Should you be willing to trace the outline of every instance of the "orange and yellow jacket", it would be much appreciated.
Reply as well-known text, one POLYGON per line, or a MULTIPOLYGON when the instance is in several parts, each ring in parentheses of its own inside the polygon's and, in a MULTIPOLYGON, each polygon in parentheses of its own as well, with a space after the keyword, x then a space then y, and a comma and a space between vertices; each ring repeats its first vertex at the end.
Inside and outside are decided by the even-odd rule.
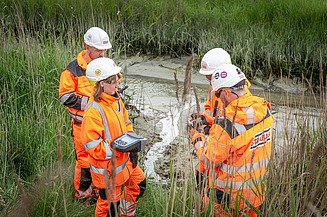
MULTIPOLYGON (((208 90, 208 93, 207 100, 204 106, 204 112, 202 113, 205 117, 207 121, 210 125, 212 125, 215 117, 223 115, 223 104, 221 100, 217 97, 216 96, 214 92, 212 92, 212 86, 210 83, 210 86, 208 90)), ((245 90, 247 95, 251 96, 252 94, 249 89, 251 85, 251 84, 247 79, 247 85, 245 85, 245 90)))
POLYGON ((85 61, 84 57, 86 49, 78 54, 77 59, 73 60, 66 68, 61 74, 60 80, 59 91, 59 96, 62 104, 66 106, 72 118, 77 122, 81 123, 83 118, 84 110, 87 104, 92 91, 93 87, 90 83, 86 77, 86 68, 88 63, 85 61))
POLYGON ((272 136, 272 128, 274 119, 270 112, 270 104, 260 97, 245 95, 233 101, 226 107, 224 116, 216 117, 213 125, 207 138, 201 133, 195 133, 192 137, 193 144, 195 145, 196 154, 200 162, 204 164, 209 172, 209 182, 211 186, 232 195, 231 207, 236 207, 235 201, 239 201, 238 206, 241 208, 245 206, 245 200, 257 207, 263 203, 263 190, 262 186, 267 165, 271 156, 272 136))
POLYGON ((129 118, 128 113, 122 101, 119 97, 117 91, 114 96, 109 95, 105 93, 102 93, 100 102, 95 102, 92 95, 85 111, 83 120, 81 133, 82 137, 81 139, 85 149, 89 153, 90 169, 92 176, 92 181, 97 188, 106 188, 105 181, 105 174, 106 172, 110 178, 113 173, 112 168, 115 168, 116 180, 116 186, 123 183, 129 178, 129 172, 126 166, 129 159, 129 153, 125 153, 113 150, 110 142, 127 132, 133 132, 133 126, 129 118))

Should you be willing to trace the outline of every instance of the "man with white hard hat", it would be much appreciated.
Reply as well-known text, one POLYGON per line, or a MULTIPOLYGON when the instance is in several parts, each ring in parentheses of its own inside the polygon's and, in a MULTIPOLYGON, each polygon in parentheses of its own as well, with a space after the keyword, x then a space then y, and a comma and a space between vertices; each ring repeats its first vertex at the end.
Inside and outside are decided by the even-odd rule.
POLYGON ((216 116, 208 136, 198 131, 190 131, 196 154, 200 162, 206 166, 209 172, 208 177, 209 181, 205 184, 206 190, 203 197, 206 208, 210 200, 214 206, 214 216, 237 216, 241 213, 247 216, 254 217, 258 215, 258 210, 264 199, 265 185, 265 175, 271 154, 272 144, 272 130, 274 119, 270 111, 270 104, 262 98, 247 94, 246 88, 247 82, 246 77, 239 67, 231 64, 225 64, 220 66, 213 71, 211 82, 212 86, 212 93, 221 100, 222 104, 223 112, 222 116, 216 116))
MULTIPOLYGON (((211 93, 213 87, 210 85, 208 92, 207 100, 204 106, 204 110, 199 114, 195 113, 191 115, 190 120, 190 127, 198 131, 203 131, 207 135, 216 115, 220 115, 220 109, 221 101, 211 93)), ((231 58, 228 52, 221 48, 215 48, 208 51, 203 57, 201 63, 201 68, 199 73, 206 76, 210 83, 212 74, 219 66, 224 64, 231 63, 231 58)), ((209 172, 205 169, 205 165, 199 162, 199 166, 196 170, 196 179, 198 188, 204 187, 203 181, 206 176, 203 176, 209 172)))
POLYGON ((86 77, 86 70, 88 63, 95 59, 105 56, 105 52, 112 47, 107 33, 102 29, 98 27, 92 27, 84 34, 84 43, 85 49, 78 54, 77 58, 68 64, 61 74, 60 78, 59 95, 62 104, 67 107, 69 113, 72 118, 72 129, 71 134, 73 139, 76 157, 76 161, 74 179, 74 187, 76 191, 75 196, 78 199, 82 199, 90 197, 92 194, 92 180, 90 172, 90 166, 88 162, 88 155, 83 146, 80 139, 81 125, 85 107, 86 106, 92 91, 93 87, 86 77))
MULTIPOLYGON (((210 50, 206 53, 202 59, 201 64, 201 68, 199 72, 200 74, 205 75, 209 81, 210 83, 211 79, 212 74, 216 68, 224 64, 232 63, 231 62, 231 58, 228 52, 221 48, 215 48, 210 50)), ((220 112, 217 103, 219 104, 219 100, 213 95, 211 93, 211 88, 212 90, 211 84, 208 91, 208 95, 203 114, 206 118, 209 124, 211 125, 213 121, 214 117, 214 116, 219 115, 220 112)))
MULTIPOLYGON (((206 53, 203 57, 201 61, 201 68, 199 73, 203 75, 207 78, 210 83, 210 86, 208 90, 208 94, 206 102, 204 106, 203 112, 199 114, 192 114, 190 120, 191 124, 195 130, 204 132, 205 136, 209 134, 209 130, 213 123, 216 116, 221 116, 223 113, 223 105, 221 100, 213 94, 212 89, 211 81, 212 73, 219 67, 225 64, 231 64, 231 57, 228 52, 221 48, 213 48, 206 53)), ((209 172, 208 170, 202 162, 199 162, 199 165, 196 171, 196 176, 197 184, 199 188, 203 185, 203 181, 206 176, 203 176, 209 172)), ((247 84, 245 87, 247 94, 252 95, 248 88, 250 83, 247 80, 247 84)))

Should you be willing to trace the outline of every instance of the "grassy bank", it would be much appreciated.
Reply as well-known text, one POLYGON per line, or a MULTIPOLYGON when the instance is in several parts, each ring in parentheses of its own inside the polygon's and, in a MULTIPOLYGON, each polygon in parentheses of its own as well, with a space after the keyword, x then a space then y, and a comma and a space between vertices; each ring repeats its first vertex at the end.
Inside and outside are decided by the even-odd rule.
MULTIPOLYGON (((0 31, 1 40, 0 59, 0 84, 3 88, 0 92, 0 157, 0 213, 5 216, 10 212, 18 217, 26 214, 23 207, 33 216, 90 216, 94 207, 87 208, 73 200, 71 186, 74 157, 73 147, 70 135, 70 122, 67 113, 58 98, 59 73, 82 48, 81 39, 86 29, 93 25, 100 26, 108 31, 114 46, 113 52, 116 57, 138 53, 160 55, 164 54, 179 55, 195 52, 202 56, 209 48, 220 46, 231 52, 233 60, 253 76, 258 75, 270 75, 303 76, 303 82, 315 85, 325 85, 326 71, 326 17, 327 3, 323 1, 306 1, 302 0, 288 1, 245 1, 241 4, 236 1, 149 1, 132 0, 128 1, 71 1, 27 0, 17 1, 1 0, 0 5, 1 26, 0 31), (57 154, 58 138, 60 138, 61 152, 57 154), (23 204, 16 208, 19 197, 22 197, 23 204), (58 164, 58 155, 62 160, 62 169, 58 164), (65 172, 57 173, 60 168, 65 172)), ((311 131, 309 127, 304 125, 300 135, 285 135, 285 143, 288 149, 274 156, 270 170, 267 199, 262 209, 262 216, 269 216, 272 212, 279 216, 301 216, 312 213, 326 214, 326 148, 326 110, 318 131, 311 131)), ((193 177, 189 176, 182 188, 177 188, 173 183, 168 190, 160 186, 150 185, 144 199, 140 201, 138 212, 143 216, 190 216, 193 211, 199 213, 197 209, 193 177)))
POLYGON ((25 0, 17 2, 10 0, 3 0, 0 5, 3 29, 5 34, 13 32, 17 37, 30 32, 33 36, 40 36, 46 40, 50 37, 59 37, 67 45, 77 38, 81 38, 87 28, 94 25, 102 27, 108 31, 117 53, 132 54, 138 53, 160 55, 166 54, 177 55, 196 53, 202 56, 205 52, 214 47, 222 47, 229 51, 232 55, 234 63, 240 65, 254 76, 295 76, 307 79, 306 83, 314 83, 314 86, 325 83, 326 75, 327 39, 327 2, 323 0, 295 0, 291 1, 279 0, 244 1, 240 2, 235 0, 223 1, 196 0, 188 1, 131 0, 127 2, 122 0, 110 1, 87 1, 79 2, 73 1, 25 0))

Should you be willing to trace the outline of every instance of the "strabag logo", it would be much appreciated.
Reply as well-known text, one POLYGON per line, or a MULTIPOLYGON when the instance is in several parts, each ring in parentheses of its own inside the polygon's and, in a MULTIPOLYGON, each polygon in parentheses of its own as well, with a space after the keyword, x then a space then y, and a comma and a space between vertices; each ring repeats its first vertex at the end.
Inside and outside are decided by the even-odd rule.
POLYGON ((255 135, 255 137, 254 137, 250 146, 250 149, 251 151, 255 149, 263 146, 268 142, 271 140, 271 128, 268 128, 263 131, 255 135))

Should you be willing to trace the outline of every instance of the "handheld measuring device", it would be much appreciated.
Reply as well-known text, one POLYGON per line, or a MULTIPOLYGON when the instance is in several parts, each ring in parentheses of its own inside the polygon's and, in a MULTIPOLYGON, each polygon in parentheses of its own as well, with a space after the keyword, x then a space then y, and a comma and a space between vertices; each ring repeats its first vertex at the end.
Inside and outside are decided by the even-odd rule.
POLYGON ((146 143, 147 143, 147 139, 138 135, 134 133, 128 132, 117 138, 113 141, 112 142, 112 147, 117 150, 121 152, 131 152, 131 151, 135 152, 144 151, 146 143))

